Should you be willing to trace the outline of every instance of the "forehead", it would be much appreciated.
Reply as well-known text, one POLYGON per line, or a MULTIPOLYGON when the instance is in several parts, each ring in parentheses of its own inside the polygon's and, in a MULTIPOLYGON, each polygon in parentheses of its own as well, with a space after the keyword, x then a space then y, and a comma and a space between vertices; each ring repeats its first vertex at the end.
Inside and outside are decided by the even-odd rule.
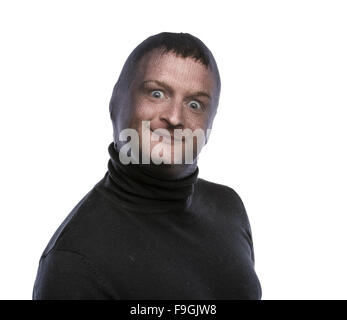
POLYGON ((165 82, 177 89, 184 89, 200 91, 201 90, 206 90, 212 93, 215 85, 213 72, 200 62, 190 57, 185 58, 177 55, 172 52, 163 52, 157 49, 148 53, 139 61, 137 71, 135 75, 137 81, 156 80, 165 82))

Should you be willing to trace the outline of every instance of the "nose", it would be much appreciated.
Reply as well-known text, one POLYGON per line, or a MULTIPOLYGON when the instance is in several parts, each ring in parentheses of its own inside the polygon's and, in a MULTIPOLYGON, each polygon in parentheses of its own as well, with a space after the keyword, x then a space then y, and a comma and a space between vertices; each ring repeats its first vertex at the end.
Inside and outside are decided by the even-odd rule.
POLYGON ((162 112, 160 116, 160 120, 166 122, 166 125, 173 127, 183 127, 184 125, 183 107, 183 103, 178 99, 176 99, 171 101, 168 105, 162 112))

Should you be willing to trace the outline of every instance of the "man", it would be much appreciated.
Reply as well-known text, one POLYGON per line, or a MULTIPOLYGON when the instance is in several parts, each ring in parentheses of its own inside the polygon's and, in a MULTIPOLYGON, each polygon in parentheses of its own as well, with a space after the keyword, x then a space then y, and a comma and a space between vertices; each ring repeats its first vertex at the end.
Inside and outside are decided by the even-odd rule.
POLYGON ((114 89, 110 104, 110 112, 113 125, 114 140, 109 146, 110 159, 107 173, 77 205, 58 229, 48 244, 42 255, 33 291, 33 299, 261 299, 261 287, 254 269, 254 254, 250 224, 241 199, 233 189, 198 178, 197 158, 201 147, 193 134, 182 136, 182 131, 203 133, 205 144, 217 110, 220 92, 220 79, 217 65, 210 50, 198 39, 190 34, 165 32, 150 37, 135 48, 125 63, 114 89), (180 150, 183 160, 190 157, 192 161, 175 162, 180 150), (181 140, 176 134, 181 129, 181 140))

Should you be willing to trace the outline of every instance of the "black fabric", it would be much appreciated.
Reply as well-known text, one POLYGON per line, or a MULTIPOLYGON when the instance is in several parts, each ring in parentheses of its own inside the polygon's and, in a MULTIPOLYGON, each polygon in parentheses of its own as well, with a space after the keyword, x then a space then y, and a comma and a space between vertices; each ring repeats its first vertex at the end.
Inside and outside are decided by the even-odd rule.
POLYGON ((143 173, 138 165, 123 165, 119 160, 117 151, 112 142, 109 147, 110 159, 107 173, 76 206, 63 222, 55 233, 42 254, 33 290, 33 299, 261 299, 261 286, 254 268, 254 254, 251 230, 246 211, 240 197, 232 188, 198 178, 198 166, 193 174, 183 179, 175 180, 162 180, 143 173))

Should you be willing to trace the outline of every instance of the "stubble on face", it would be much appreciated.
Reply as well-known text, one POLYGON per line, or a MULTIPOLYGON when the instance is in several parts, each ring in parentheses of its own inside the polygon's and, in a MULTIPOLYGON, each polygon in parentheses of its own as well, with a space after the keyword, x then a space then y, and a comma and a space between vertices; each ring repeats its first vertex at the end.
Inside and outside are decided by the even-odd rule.
MULTIPOLYGON (((130 87, 129 105, 131 114, 128 127, 137 130, 139 135, 140 149, 144 138, 142 134, 142 121, 150 121, 150 146, 149 150, 151 154, 161 143, 161 156, 167 155, 171 158, 167 162, 174 163, 175 150, 172 139, 153 139, 154 131, 158 129, 166 129, 173 137, 175 129, 189 129, 193 131, 200 128, 208 136, 207 130, 211 127, 215 113, 215 84, 213 72, 200 62, 190 57, 184 58, 172 52, 163 52, 159 49, 155 49, 147 54, 139 61, 136 72, 130 87)), ((183 140, 182 151, 183 157, 185 149, 183 140)), ((198 153, 195 149, 195 160, 198 153)))

